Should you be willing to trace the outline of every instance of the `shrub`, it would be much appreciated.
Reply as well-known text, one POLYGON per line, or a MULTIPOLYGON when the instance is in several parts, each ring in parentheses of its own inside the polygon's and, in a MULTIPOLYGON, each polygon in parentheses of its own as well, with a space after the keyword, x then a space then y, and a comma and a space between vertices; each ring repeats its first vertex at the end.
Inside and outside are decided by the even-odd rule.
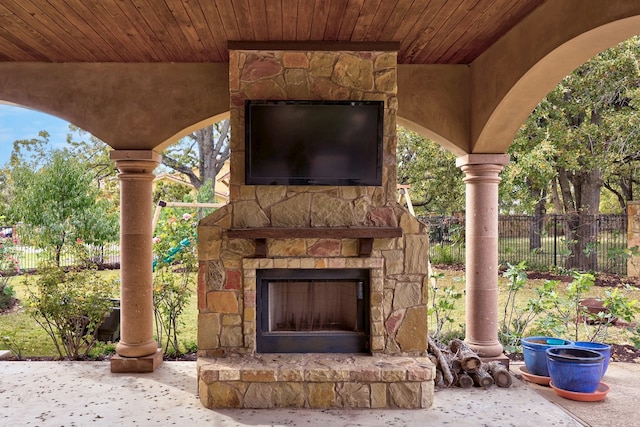
POLYGON ((9 281, 11 277, 20 271, 19 263, 16 254, 15 242, 18 242, 11 237, 0 237, 0 311, 1 311, 12 306, 15 300, 15 293, 13 289, 9 284, 9 281))
POLYGON ((456 308, 456 304, 462 298, 463 293, 457 290, 452 286, 439 287, 438 281, 444 277, 443 272, 430 275, 431 283, 429 299, 431 302, 431 306, 428 310, 429 324, 435 326, 431 334, 435 341, 445 342, 445 338, 459 337, 459 334, 453 330, 453 324, 455 320, 451 314, 456 308))
POLYGON ((636 300, 632 300, 619 289, 606 290, 602 305, 608 310, 592 313, 581 302, 585 295, 593 286, 596 278, 590 273, 579 273, 575 272, 573 281, 567 284, 563 296, 558 291, 559 281, 546 281, 543 287, 535 290, 539 296, 543 309, 537 323, 537 332, 546 335, 553 335, 574 340, 603 341, 607 338, 608 327, 612 325, 616 317, 630 323, 639 310, 636 300))
POLYGON ((507 300, 504 307, 503 316, 498 333, 500 341, 506 350, 511 351, 516 351, 520 346, 524 332, 542 310, 541 301, 540 297, 530 299, 525 308, 519 308, 516 304, 516 299, 518 292, 525 286, 528 277, 526 271, 526 262, 523 261, 516 265, 507 264, 507 269, 502 275, 508 279, 508 293, 507 300))
MULTIPOLYGON (((72 360, 85 359, 96 342, 97 330, 111 308, 110 296, 114 288, 113 284, 103 279, 95 269, 84 263, 77 267, 66 269, 58 266, 54 259, 40 264, 38 276, 24 278, 27 291, 27 309, 36 322, 43 328, 51 339, 60 357, 72 360)), ((84 250, 77 244, 78 258, 83 260, 84 250)))

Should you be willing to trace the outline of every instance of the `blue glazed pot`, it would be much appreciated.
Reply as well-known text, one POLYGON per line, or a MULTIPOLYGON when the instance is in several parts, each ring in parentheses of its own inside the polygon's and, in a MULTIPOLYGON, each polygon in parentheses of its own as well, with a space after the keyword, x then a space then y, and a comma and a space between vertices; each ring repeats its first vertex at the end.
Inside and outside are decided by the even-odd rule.
POLYGON ((531 374, 539 376, 548 377, 549 375, 546 350, 553 347, 562 346, 568 346, 572 344, 572 342, 564 339, 542 336, 535 336, 531 337, 526 337, 522 339, 523 353, 525 364, 528 371, 531 374))
POLYGON ((599 385, 602 374, 604 356, 596 351, 574 347, 555 347, 546 350, 549 373, 554 386, 564 390, 583 393, 592 393, 596 391, 599 385))
POLYGON ((609 364, 611 356, 611 346, 607 344, 603 343, 583 341, 577 341, 572 344, 576 347, 587 349, 591 350, 596 351, 604 356, 604 359, 602 372, 602 376, 604 376, 609 364))

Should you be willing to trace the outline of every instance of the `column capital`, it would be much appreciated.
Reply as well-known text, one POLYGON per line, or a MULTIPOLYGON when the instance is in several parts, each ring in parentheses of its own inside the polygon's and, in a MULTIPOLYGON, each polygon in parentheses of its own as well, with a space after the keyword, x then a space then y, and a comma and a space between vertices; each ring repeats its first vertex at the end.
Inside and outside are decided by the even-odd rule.
POLYGON ((490 164, 499 165, 503 166, 509 163, 509 154, 467 154, 456 158, 456 166, 461 167, 469 165, 475 165, 490 164))
POLYGON ((142 177, 147 176, 153 178, 153 170, 160 164, 162 157, 160 154, 152 150, 114 150, 110 152, 110 159, 115 162, 116 166, 120 173, 119 178, 131 178, 135 175, 140 175, 134 179, 143 179, 142 177))
POLYGON ((153 162, 160 163, 162 158, 161 154, 160 154, 153 150, 112 150, 110 153, 110 160, 117 162, 122 160, 139 161, 149 161, 153 162))

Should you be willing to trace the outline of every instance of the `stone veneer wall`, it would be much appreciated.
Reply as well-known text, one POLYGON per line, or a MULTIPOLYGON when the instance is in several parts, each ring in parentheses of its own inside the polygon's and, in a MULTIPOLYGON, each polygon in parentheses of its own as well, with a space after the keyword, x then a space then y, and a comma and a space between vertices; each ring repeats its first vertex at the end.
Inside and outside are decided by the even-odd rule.
POLYGON ((212 357, 232 353, 256 353, 256 294, 255 271, 262 268, 369 268, 372 276, 371 303, 371 349, 373 354, 422 356, 427 348, 428 237, 426 227, 396 203, 396 136, 396 54, 391 52, 328 52, 230 51, 231 139, 231 174, 230 203, 201 221, 199 226, 198 333, 199 357, 212 357), (385 100, 383 185, 379 187, 244 186, 244 99, 270 99, 385 100), (342 238, 269 239, 267 258, 252 258, 255 247, 251 239, 228 239, 226 231, 232 228, 275 227, 308 228, 338 226, 401 226, 403 237, 375 240, 370 258, 357 258, 357 240, 342 238))

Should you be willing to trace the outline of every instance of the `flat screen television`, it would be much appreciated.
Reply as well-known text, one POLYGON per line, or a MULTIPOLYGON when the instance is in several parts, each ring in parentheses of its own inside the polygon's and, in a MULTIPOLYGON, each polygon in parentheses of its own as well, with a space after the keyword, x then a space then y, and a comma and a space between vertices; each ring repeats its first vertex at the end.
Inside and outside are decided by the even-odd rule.
POLYGON ((250 185, 320 185, 343 186, 379 186, 382 182, 383 129, 384 101, 306 101, 294 100, 281 101, 247 100, 245 106, 245 184, 250 185))

